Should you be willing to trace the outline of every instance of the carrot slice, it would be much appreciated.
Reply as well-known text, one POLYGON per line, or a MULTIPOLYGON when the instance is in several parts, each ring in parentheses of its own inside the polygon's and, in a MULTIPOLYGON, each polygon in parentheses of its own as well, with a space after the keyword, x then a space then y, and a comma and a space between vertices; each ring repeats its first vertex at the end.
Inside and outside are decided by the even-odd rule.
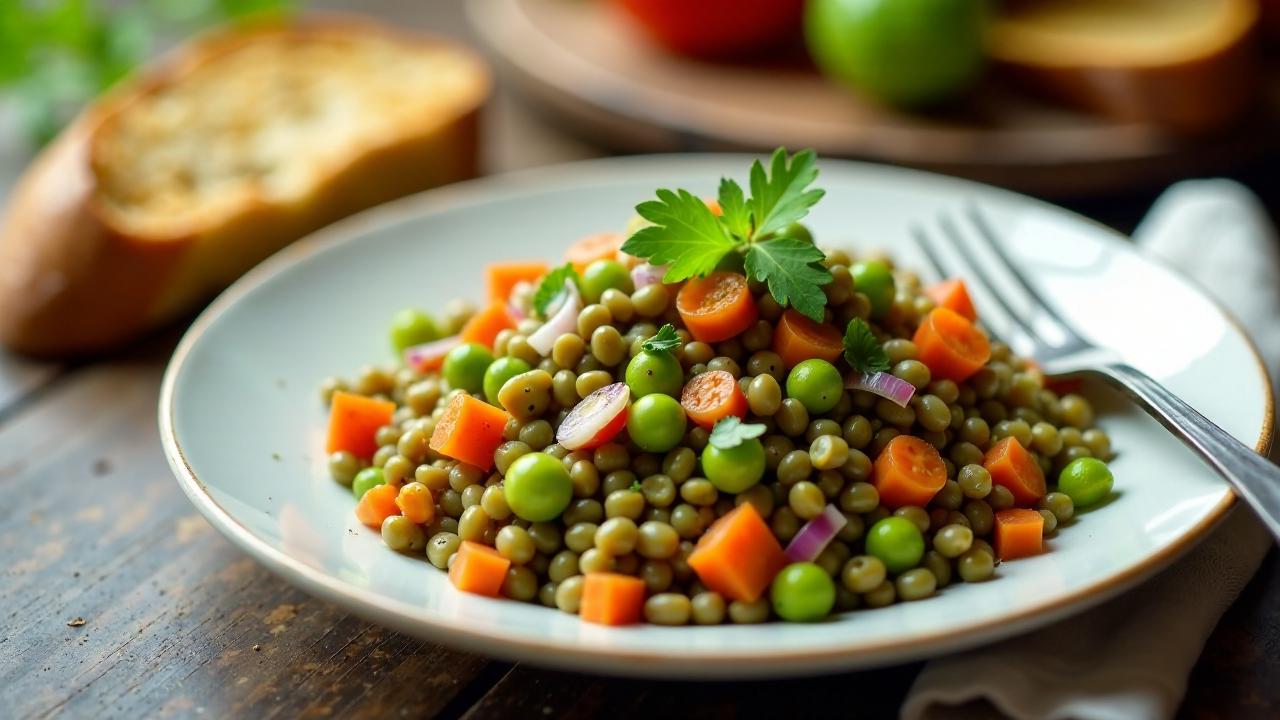
POLYGON ((912 339, 917 348, 917 358, 928 367, 934 379, 949 379, 956 382, 963 382, 980 369, 990 358, 990 344, 984 333, 962 315, 948 308, 938 306, 924 318, 912 339))
POLYGON ((705 372, 694 377, 685 385, 681 395, 680 403, 689 418, 703 428, 710 429, 720 420, 728 416, 745 417, 748 409, 747 399, 738 382, 731 373, 721 370, 705 372))
POLYGON ((454 396, 436 426, 429 444, 430 448, 441 454, 488 471, 494 464, 494 452, 503 441, 503 431, 511 416, 507 412, 469 395, 458 394, 454 396))
POLYGON ((395 408, 395 403, 337 390, 332 396, 326 448, 327 452, 347 451, 361 458, 371 458, 378 448, 374 436, 379 427, 390 424, 395 408))
POLYGON ((908 435, 898 435, 891 440, 876 458, 873 469, 872 482, 878 490, 881 503, 890 508, 896 508, 908 505, 925 507, 946 484, 946 467, 938 451, 933 445, 919 438, 908 435))
POLYGON ((508 313, 506 300, 493 302, 473 316, 463 327, 459 335, 460 343, 472 342, 480 343, 492 349, 497 334, 505 329, 513 329, 517 326, 508 313))
POLYGON ((972 322, 977 321, 977 313, 966 286, 962 279, 957 278, 940 282, 927 289, 924 293, 939 307, 944 307, 952 310, 972 322))
POLYGON ((426 486, 418 482, 410 482, 401 487, 395 499, 395 503, 401 514, 413 522, 419 524, 425 524, 434 519, 435 513, 434 500, 430 491, 426 486))
POLYGON ((783 312, 774 330, 772 348, 780 357, 784 365, 789 368, 807 359, 819 358, 833 363, 843 353, 843 336, 837 328, 829 324, 815 322, 791 307, 783 312))
POLYGON ((583 273, 588 265, 597 260, 610 260, 615 259, 626 237, 620 233, 608 232, 586 236, 575 242, 566 250, 565 257, 573 266, 579 274, 583 273))
POLYGON ((622 625, 633 624, 641 620, 646 588, 644 581, 639 578, 615 573, 599 572, 592 572, 585 575, 580 610, 580 616, 583 621, 606 625, 622 625))
POLYGON ((1017 504, 1026 506, 1033 505, 1046 495, 1046 482, 1042 469, 1032 454, 1025 449, 1016 438, 1010 436, 999 441, 988 450, 982 464, 990 473, 993 483, 1007 488, 1012 494, 1017 504))
POLYGON ((1038 511, 1024 508, 1007 508, 996 512, 993 530, 993 546, 1000 560, 1009 560, 1041 554, 1043 550, 1043 530, 1044 518, 1038 511))
POLYGON ((751 503, 744 503, 713 523, 697 544, 687 561, 704 585, 731 600, 753 602, 758 599, 788 561, 775 536, 751 503))
POLYGON ((498 597, 511 563, 493 548, 471 541, 463 541, 449 569, 448 575, 452 584, 461 591, 491 597, 498 597))
POLYGON ((535 261, 514 261, 491 263, 486 267, 486 280, 489 300, 507 302, 514 287, 521 282, 535 282, 548 273, 549 268, 547 262, 535 261))
POLYGON ((380 528, 386 518, 400 513, 396 500, 399 489, 396 485, 385 483, 376 486, 367 491, 356 505, 355 512, 357 519, 363 524, 375 529, 380 528))
POLYGON ((749 289, 746 277, 738 273, 719 271, 702 278, 691 279, 682 287, 677 296, 677 309, 686 327, 695 339, 704 342, 718 342, 733 337, 750 327, 758 319, 758 309, 749 289))

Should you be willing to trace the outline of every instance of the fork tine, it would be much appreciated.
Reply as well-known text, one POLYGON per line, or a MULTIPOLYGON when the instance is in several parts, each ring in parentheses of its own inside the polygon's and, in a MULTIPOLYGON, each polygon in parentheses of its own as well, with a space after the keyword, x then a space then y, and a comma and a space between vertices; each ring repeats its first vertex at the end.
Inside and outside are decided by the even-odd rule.
POLYGON ((978 236, 1004 266, 1006 271, 1034 304, 1037 310, 1053 321, 1056 328, 1068 341, 1083 342, 1071 325, 1043 295, 1030 283, 1025 274, 1013 260, 997 237, 989 222, 976 204, 969 204, 968 211, 971 219, 978 231, 978 236))
MULTIPOLYGON (((996 303, 1014 326, 1023 336, 1033 340, 1039 337, 1035 330, 1024 319, 1021 314, 1010 305, 1003 294, 998 289, 999 285, 995 281, 983 263, 975 260, 971 257, 966 257, 966 263, 972 271, 974 277, 981 285, 985 286, 987 293, 996 303)), ((970 243, 945 213, 938 221, 944 231, 958 248, 970 249, 970 243)))
MULTIPOLYGON (((916 224, 912 229, 913 238, 937 276, 939 280, 944 280, 950 277, 955 277, 964 274, 960 268, 955 265, 949 270, 943 256, 932 235, 916 224)), ((988 324, 984 322, 984 328, 989 338, 999 342, 1004 342, 999 334, 988 324)))

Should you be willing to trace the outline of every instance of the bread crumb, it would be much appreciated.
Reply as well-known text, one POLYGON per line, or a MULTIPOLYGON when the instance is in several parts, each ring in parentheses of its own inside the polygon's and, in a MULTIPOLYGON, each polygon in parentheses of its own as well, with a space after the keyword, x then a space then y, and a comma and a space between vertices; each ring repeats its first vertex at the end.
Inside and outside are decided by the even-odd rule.
POLYGON ((70 627, 80 627, 85 625, 87 621, 82 617, 77 616, 71 620, 67 621, 66 625, 70 627))

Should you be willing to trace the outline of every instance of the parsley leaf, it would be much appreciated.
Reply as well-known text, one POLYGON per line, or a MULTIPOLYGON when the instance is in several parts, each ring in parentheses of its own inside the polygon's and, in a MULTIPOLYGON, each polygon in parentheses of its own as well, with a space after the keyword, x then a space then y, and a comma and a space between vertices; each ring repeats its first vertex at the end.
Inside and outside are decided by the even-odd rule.
POLYGON ((672 324, 664 324, 659 330, 657 334, 642 343, 642 349, 651 352, 668 352, 680 346, 682 342, 672 324))
POLYGON ((758 438, 766 432, 766 426, 762 424, 744 424, 737 416, 728 416, 717 422, 709 436, 708 442, 713 446, 719 449, 726 450, 739 446, 748 439, 758 438))
POLYGON ((751 227, 751 219, 742 188, 736 181, 726 178, 721 178, 718 194, 718 201, 722 209, 721 221, 731 234, 740 239, 745 239, 750 235, 751 227))
POLYGON ((818 189, 804 189, 817 178, 816 153, 812 150, 801 151, 792 156, 789 164, 785 148, 778 148, 771 157, 771 171, 767 175, 763 166, 758 160, 753 164, 750 174, 751 201, 750 207, 755 224, 753 240, 771 235, 806 216, 810 208, 824 196, 825 191, 818 189))
POLYGON ((832 281, 832 274, 825 268, 817 264, 826 256, 811 243, 789 238, 781 238, 752 245, 745 258, 745 268, 753 279, 767 283, 769 291, 779 304, 785 306, 789 303, 804 315, 821 323, 827 299, 821 288, 832 281))
POLYGON ((533 305, 537 314, 545 318, 550 307, 564 290, 565 282, 571 280, 577 286, 580 282, 578 276, 572 264, 568 262, 552 270, 545 275, 537 287, 533 300, 533 305))
POLYGON ((738 246, 739 241, 732 237, 720 219, 711 212, 702 199, 683 189, 675 191, 661 189, 657 191, 658 200, 644 202, 636 207, 637 214, 655 225, 642 228, 629 237, 621 248, 623 252, 643 258, 656 265, 670 265, 663 282, 670 283, 708 274, 726 254, 738 246))
POLYGON ((843 341, 845 349, 844 356, 853 369, 864 374, 887 371, 890 367, 889 359, 883 347, 866 322, 860 318, 854 318, 849 323, 843 341))

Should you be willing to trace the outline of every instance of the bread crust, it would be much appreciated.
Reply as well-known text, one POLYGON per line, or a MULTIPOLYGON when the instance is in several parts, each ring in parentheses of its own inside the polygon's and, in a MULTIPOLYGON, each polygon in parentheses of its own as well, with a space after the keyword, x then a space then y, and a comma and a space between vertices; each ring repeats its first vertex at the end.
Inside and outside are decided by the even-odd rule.
POLYGON ((311 33, 371 33, 404 41, 452 45, 442 40, 390 30, 365 20, 329 15, 289 24, 219 32, 194 39, 88 107, 37 157, 15 187, 0 228, 0 342, 17 351, 36 356, 67 357, 103 352, 187 313, 259 261, 290 242, 340 218, 383 202, 477 174, 479 112, 490 91, 491 78, 482 61, 469 50, 456 48, 472 60, 478 81, 470 98, 454 115, 428 117, 355 154, 323 176, 314 193, 288 205, 259 197, 228 216, 174 226, 142 236, 132 231, 100 197, 94 165, 95 143, 103 127, 133 103, 244 44, 272 34, 281 43, 311 33))
POLYGON ((1253 101, 1258 83, 1258 59, 1254 39, 1258 20, 1256 6, 1229 0, 1233 35, 1211 38, 1215 46, 1210 50, 1180 58, 1172 57, 1158 62, 1128 63, 1090 54, 1083 49, 1075 55, 1057 53, 1037 61, 1035 52, 1014 33, 996 32, 992 55, 1002 72, 1026 88, 1051 98, 1122 121, 1155 124, 1189 135, 1219 130, 1240 116, 1253 101))

